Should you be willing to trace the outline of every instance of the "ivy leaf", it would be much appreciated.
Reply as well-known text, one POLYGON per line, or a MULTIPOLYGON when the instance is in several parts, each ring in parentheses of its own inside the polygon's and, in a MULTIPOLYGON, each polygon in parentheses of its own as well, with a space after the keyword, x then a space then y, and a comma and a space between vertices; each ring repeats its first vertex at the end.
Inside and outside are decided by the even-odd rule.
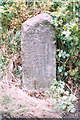
POLYGON ((64 105, 61 106, 63 110, 66 108, 66 105, 62 104, 64 105))
POLYGON ((71 54, 66 54, 66 57, 69 57, 70 55, 71 54))
POLYGON ((71 103, 68 107, 67 105, 67 110, 68 112, 72 110, 74 107, 73 103, 72 105, 71 103))
POLYGON ((59 72, 62 72, 63 68, 63 66, 59 66, 58 69, 59 72))
POLYGON ((76 101, 77 99, 77 97, 73 94, 70 95, 70 100, 72 101, 76 101))
POLYGON ((72 113, 73 113, 77 110, 74 108, 69 111, 72 113))

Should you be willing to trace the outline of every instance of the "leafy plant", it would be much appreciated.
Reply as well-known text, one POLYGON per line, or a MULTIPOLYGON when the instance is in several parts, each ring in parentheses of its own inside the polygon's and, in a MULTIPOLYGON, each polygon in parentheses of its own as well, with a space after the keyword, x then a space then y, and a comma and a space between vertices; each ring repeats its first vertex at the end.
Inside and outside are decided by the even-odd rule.
POLYGON ((70 91, 69 90, 65 90, 66 85, 65 82, 61 81, 54 80, 50 89, 50 93, 49 93, 52 98, 52 100, 54 104, 54 108, 58 111, 67 111, 73 113, 76 111, 74 104, 74 103, 77 99, 77 96, 76 98, 75 94, 70 93, 70 91))
MULTIPOLYGON (((57 80, 62 80, 66 82, 67 83, 69 82, 67 81, 71 78, 73 82, 77 84, 78 82, 78 74, 76 74, 80 72, 78 72, 79 60, 79 55, 78 57, 79 51, 79 39, 78 35, 79 37, 78 23, 79 17, 77 13, 79 8, 79 4, 77 1, 75 4, 75 18, 74 20, 73 4, 74 3, 69 2, 64 3, 66 2, 64 2, 61 6, 60 3, 56 8, 55 11, 52 12, 48 12, 53 16, 53 20, 52 24, 55 28, 56 29, 57 45, 57 57, 56 55, 57 59, 57 80)), ((55 8, 54 6, 58 5, 56 4, 58 3, 54 3, 53 6, 53 8, 55 8)))
POLYGON ((79 17, 77 13, 79 8, 79 4, 77 1, 76 3, 68 2, 64 3, 60 5, 60 3, 55 2, 53 5, 53 11, 49 12, 53 17, 53 22, 51 22, 53 26, 56 30, 57 44, 57 57, 56 55, 57 61, 57 80, 55 80, 52 84, 51 89, 50 87, 51 95, 52 99, 55 104, 54 106, 56 110, 64 110, 72 113, 75 112, 75 107, 73 103, 75 102, 73 101, 77 101, 76 92, 77 87, 79 82, 79 55, 78 57, 79 49, 79 39, 78 34, 79 36, 78 23, 79 17), (72 10, 75 9, 75 12, 72 10), (72 89, 75 88, 75 90, 72 89))

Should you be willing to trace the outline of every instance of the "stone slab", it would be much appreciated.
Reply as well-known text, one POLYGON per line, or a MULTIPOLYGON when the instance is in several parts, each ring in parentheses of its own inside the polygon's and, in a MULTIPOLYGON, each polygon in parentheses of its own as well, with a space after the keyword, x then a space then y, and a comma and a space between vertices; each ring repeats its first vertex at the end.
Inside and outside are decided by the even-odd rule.
POLYGON ((43 13, 44 14, 40 14, 24 22, 22 26, 22 32, 21 43, 22 61, 23 76, 25 87, 26 85, 27 89, 46 89, 50 87, 53 79, 56 78, 56 48, 55 41, 56 43, 55 31, 53 27, 50 22, 51 22, 52 18, 49 14, 43 13))

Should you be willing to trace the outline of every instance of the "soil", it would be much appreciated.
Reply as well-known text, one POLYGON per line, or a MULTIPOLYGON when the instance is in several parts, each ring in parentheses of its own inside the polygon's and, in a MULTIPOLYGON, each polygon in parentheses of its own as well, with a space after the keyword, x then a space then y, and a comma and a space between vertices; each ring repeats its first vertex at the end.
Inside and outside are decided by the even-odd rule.
POLYGON ((0 83, 0 102, 1 102, 0 106, 1 110, 0 108, 0 113, 4 115, 3 116, 15 118, 62 118, 62 113, 58 113, 55 109, 54 111, 54 105, 52 103, 52 99, 49 97, 45 97, 47 96, 43 93, 45 92, 37 91, 39 92, 35 91, 29 91, 25 89, 21 89, 18 87, 6 85, 2 83, 0 83))
POLYGON ((21 88, 18 87, 20 86, 16 86, 12 84, 8 85, 10 84, 5 84, 4 82, 0 82, 0 118, 2 114, 3 119, 4 117, 9 118, 74 118, 74 114, 65 114, 65 112, 57 112, 54 108, 53 99, 51 99, 51 97, 46 95, 46 93, 49 91, 32 91, 32 90, 30 91, 23 87, 21 88))

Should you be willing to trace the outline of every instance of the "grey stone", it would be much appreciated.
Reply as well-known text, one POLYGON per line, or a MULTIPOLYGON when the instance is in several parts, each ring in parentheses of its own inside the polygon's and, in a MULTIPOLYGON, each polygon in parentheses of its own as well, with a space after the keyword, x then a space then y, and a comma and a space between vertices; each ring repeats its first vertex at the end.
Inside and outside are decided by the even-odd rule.
POLYGON ((2 114, 0 114, 0 120, 2 120, 2 114))
POLYGON ((46 89, 50 87, 51 85, 51 81, 56 78, 56 48, 55 44, 56 40, 55 33, 54 29, 50 22, 51 22, 52 18, 49 14, 43 13, 44 14, 40 14, 24 22, 22 26, 22 32, 21 43, 22 61, 22 66, 23 72, 24 78, 23 76, 24 82, 24 83, 28 89, 46 89))

